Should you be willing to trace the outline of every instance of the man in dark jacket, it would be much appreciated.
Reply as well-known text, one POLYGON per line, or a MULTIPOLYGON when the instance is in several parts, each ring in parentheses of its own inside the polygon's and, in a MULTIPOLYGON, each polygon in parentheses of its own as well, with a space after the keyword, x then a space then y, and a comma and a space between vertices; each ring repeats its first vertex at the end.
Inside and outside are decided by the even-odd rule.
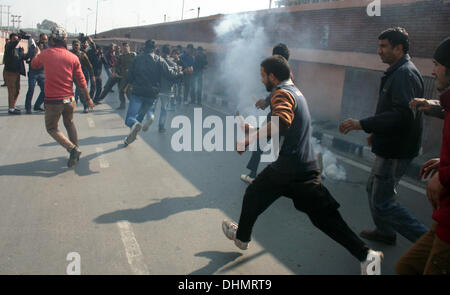
POLYGON ((192 99, 195 100, 198 105, 202 104, 203 81, 203 74, 208 64, 207 57, 205 53, 204 52, 203 47, 199 46, 197 50, 196 54, 194 58, 194 70, 192 80, 193 78, 192 85, 192 91, 193 95, 192 99))
POLYGON ((19 35, 15 33, 11 33, 9 38, 10 40, 7 44, 5 49, 4 64, 5 62, 4 75, 5 82, 8 90, 8 99, 9 109, 8 113, 12 115, 20 115, 21 111, 18 109, 16 107, 17 100, 20 92, 20 75, 26 76, 24 60, 25 58, 24 49, 18 46, 21 39, 19 35))
POLYGON ((38 46, 41 51, 48 48, 48 36, 42 32, 36 45, 30 38, 29 42, 29 48, 27 56, 27 63, 30 64, 29 68, 28 77, 28 90, 26 95, 25 108, 27 114, 31 114, 31 105, 35 87, 37 83, 41 91, 34 105, 34 111, 45 111, 40 107, 44 102, 45 95, 44 93, 45 83, 45 79, 44 72, 43 68, 35 70, 31 68, 31 64, 32 61, 35 55, 35 46, 38 46))
POLYGON ((396 244, 396 236, 397 232, 412 242, 416 242, 428 229, 402 206, 396 200, 398 183, 406 171, 413 158, 417 156, 420 150, 423 125, 422 113, 414 113, 409 107, 409 103, 416 97, 422 97, 424 92, 423 78, 408 56, 409 44, 409 38, 407 32, 402 28, 391 28, 381 33, 379 37, 379 47, 378 52, 383 62, 390 65, 382 78, 376 112, 374 116, 360 120, 348 119, 341 123, 339 130, 343 135, 353 130, 362 130, 370 134, 368 140, 376 157, 367 186, 370 207, 376 230, 365 230, 360 233, 361 237, 371 240, 383 242, 392 245, 396 244))
POLYGON ((152 39, 145 42, 145 53, 134 58, 128 70, 128 81, 132 86, 132 92, 126 118, 126 125, 132 130, 125 140, 125 147, 135 141, 137 134, 142 128, 142 121, 147 113, 150 121, 145 124, 148 128, 153 120, 152 114, 150 110, 158 96, 161 85, 161 79, 164 78, 171 80, 181 78, 184 73, 168 66, 167 62, 159 56, 154 53, 155 43, 152 39))

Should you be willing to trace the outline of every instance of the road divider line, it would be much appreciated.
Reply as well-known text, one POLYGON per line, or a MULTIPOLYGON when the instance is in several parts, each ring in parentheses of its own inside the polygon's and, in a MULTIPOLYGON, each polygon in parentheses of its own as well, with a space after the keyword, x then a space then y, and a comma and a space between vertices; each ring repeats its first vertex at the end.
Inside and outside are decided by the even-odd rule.
POLYGON ((90 128, 95 128, 95 123, 93 119, 89 117, 87 117, 87 121, 90 128))
POLYGON ((104 168, 109 168, 110 166, 109 162, 106 159, 103 155, 103 149, 101 147, 97 147, 96 150, 98 156, 100 167, 101 168, 106 169, 104 168))
POLYGON ((128 262, 134 274, 139 275, 149 275, 149 271, 147 266, 144 261, 144 257, 140 247, 136 239, 130 223, 126 221, 121 221, 117 223, 119 229, 122 241, 123 242, 128 262))

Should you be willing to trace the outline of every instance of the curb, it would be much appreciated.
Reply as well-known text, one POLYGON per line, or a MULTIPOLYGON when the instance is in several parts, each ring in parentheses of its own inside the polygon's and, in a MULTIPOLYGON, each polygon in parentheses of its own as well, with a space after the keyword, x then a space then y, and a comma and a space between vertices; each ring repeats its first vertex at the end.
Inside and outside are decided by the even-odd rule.
MULTIPOLYGON (((371 152, 371 148, 369 146, 365 146, 341 139, 327 133, 319 131, 313 131, 313 136, 317 138, 321 143, 324 146, 330 149, 334 149, 344 153, 350 154, 367 162, 371 164, 375 161, 376 156, 371 152)), ((406 171, 405 176, 420 181, 420 177, 419 176, 421 165, 413 160, 406 171)))

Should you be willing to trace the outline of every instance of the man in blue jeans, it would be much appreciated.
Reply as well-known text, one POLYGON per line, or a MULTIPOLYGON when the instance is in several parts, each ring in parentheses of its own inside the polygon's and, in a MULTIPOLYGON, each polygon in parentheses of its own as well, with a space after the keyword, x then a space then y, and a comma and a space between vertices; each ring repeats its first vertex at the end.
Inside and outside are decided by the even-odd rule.
MULTIPOLYGON (((45 78, 43 69, 39 69, 35 70, 31 68, 31 62, 35 55, 34 45, 29 45, 30 50, 29 50, 27 62, 30 66, 28 74, 28 90, 26 96, 25 107, 27 115, 32 113, 31 108, 32 100, 36 84, 37 83, 41 91, 34 105, 34 111, 45 111, 41 107, 44 101, 45 95, 44 96, 45 78)), ((48 36, 44 33, 40 35, 40 39, 36 46, 38 46, 41 51, 48 48, 48 36)), ((31 44, 31 38, 29 42, 31 44)))
POLYGON ((170 80, 175 80, 180 78, 184 75, 180 70, 170 67, 164 59, 154 53, 155 43, 152 39, 145 42, 145 52, 133 59, 128 72, 128 81, 132 86, 133 90, 131 96, 126 118, 126 125, 131 128, 131 132, 124 141, 125 146, 127 146, 136 140, 137 134, 143 127, 142 122, 146 114, 150 117, 144 125, 144 129, 148 129, 153 120, 152 113, 150 109, 154 104, 157 98, 161 88, 161 82, 162 78, 170 80))
POLYGON ((421 75, 408 56, 409 44, 409 38, 407 32, 402 28, 391 28, 381 33, 379 37, 379 47, 377 52, 380 56, 383 62, 390 65, 382 78, 377 108, 374 116, 361 120, 348 119, 340 124, 339 131, 344 134, 354 130, 362 130, 369 134, 368 142, 372 147, 372 151, 376 156, 367 185, 370 209, 376 228, 375 230, 364 230, 359 235, 365 239, 382 242, 391 245, 395 245, 397 232, 414 243, 428 231, 427 227, 413 216, 396 200, 399 181, 406 171, 413 158, 417 156, 421 147, 423 124, 422 113, 414 113, 409 107, 409 103, 416 97, 423 97, 424 91, 424 84, 421 75))

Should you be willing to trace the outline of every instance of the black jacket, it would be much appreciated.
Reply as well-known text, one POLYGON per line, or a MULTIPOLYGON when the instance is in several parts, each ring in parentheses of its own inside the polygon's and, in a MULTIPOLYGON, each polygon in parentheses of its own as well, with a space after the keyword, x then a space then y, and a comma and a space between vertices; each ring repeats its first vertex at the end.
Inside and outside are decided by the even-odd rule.
POLYGON ((161 79, 164 78, 168 80, 173 80, 182 77, 183 73, 177 69, 170 67, 164 59, 153 53, 146 53, 139 55, 133 59, 128 72, 128 82, 132 85, 133 89, 132 94, 138 96, 148 98, 156 98, 160 91, 161 85, 161 79))
POLYGON ((418 155, 421 145, 423 125, 423 117, 421 112, 414 113, 409 106, 409 102, 417 97, 423 97, 424 93, 424 84, 422 76, 410 59, 409 55, 406 55, 387 70, 382 78, 379 93, 379 99, 375 115, 360 121, 363 130, 368 133, 373 133, 372 140, 372 152, 384 158, 404 159, 413 158, 418 155))
POLYGON ((18 41, 10 41, 5 47, 5 55, 4 57, 5 71, 10 72, 19 73, 24 76, 26 75, 25 70, 25 66, 24 61, 26 57, 24 51, 25 50, 21 47, 17 48, 16 47, 20 41, 21 40, 16 40, 18 41))

